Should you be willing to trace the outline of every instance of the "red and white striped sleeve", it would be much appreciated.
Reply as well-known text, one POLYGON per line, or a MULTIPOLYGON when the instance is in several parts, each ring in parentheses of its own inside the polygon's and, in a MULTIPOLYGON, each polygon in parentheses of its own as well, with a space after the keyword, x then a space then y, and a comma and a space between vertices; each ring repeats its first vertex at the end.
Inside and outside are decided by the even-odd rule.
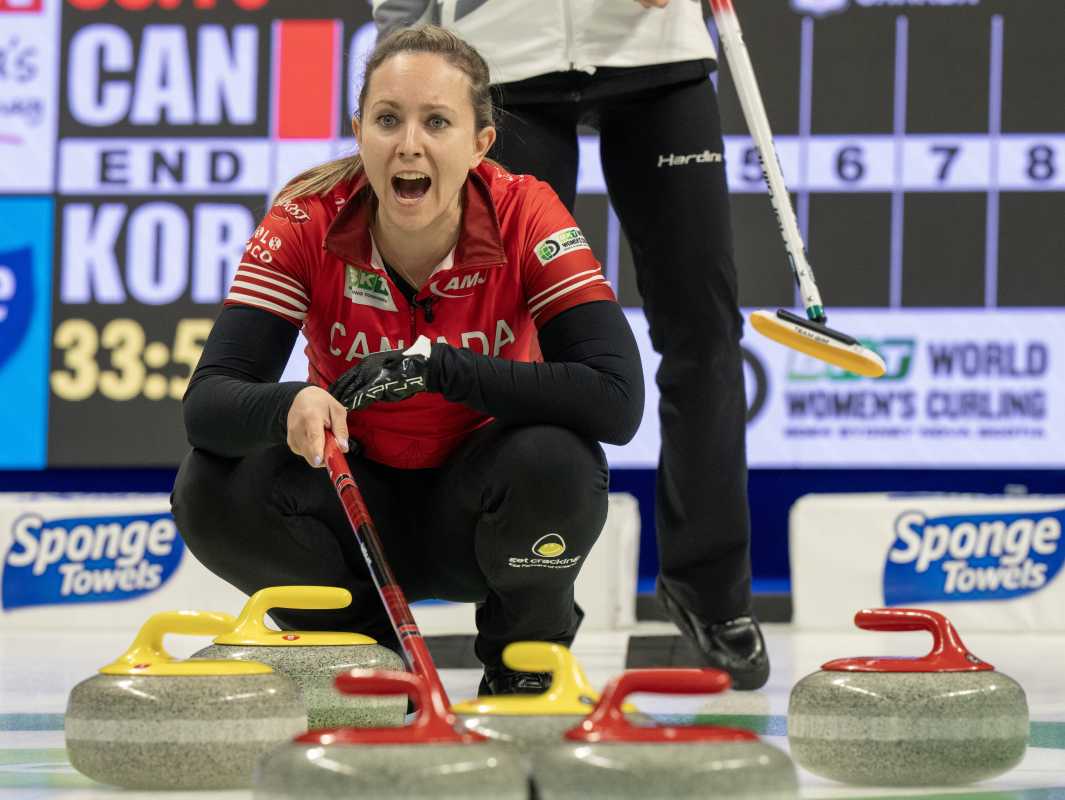
POLYGON ((562 202, 547 184, 538 182, 530 194, 531 211, 525 233, 525 251, 522 256, 527 307, 538 329, 559 313, 576 305, 599 300, 615 300, 615 296, 583 234, 562 202))
POLYGON ((285 319, 298 327, 302 327, 310 306, 310 294, 304 266, 305 251, 301 221, 280 206, 269 213, 255 230, 247 243, 232 284, 224 302, 225 306, 240 305, 258 308, 285 319))

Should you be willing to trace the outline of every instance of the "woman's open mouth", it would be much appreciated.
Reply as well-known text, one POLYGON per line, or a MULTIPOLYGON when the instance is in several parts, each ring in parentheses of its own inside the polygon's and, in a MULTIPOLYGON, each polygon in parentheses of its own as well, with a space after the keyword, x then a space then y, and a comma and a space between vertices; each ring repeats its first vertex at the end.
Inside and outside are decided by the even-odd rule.
POLYGON ((398 173, 393 176, 391 183, 396 194, 400 199, 414 201, 423 197, 429 190, 431 183, 431 178, 423 173, 410 171, 398 173))

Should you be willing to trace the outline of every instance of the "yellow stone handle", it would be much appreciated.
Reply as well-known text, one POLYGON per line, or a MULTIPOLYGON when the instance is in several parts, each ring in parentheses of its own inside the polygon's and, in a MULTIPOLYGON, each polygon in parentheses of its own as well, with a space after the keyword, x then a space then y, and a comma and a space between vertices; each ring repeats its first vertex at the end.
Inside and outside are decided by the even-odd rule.
POLYGON ((107 667, 131 667, 138 664, 154 664, 176 661, 163 647, 163 638, 168 634, 176 634, 198 636, 214 636, 222 634, 232 629, 237 619, 228 613, 207 611, 169 611, 153 614, 142 626, 133 642, 123 655, 107 667))
MULTIPOLYGON (((251 596, 243 608, 232 630, 233 637, 259 640, 273 632, 263 622, 268 611, 273 608, 303 609, 307 610, 344 608, 351 604, 352 597, 348 590, 338 587, 294 585, 271 587, 260 590, 251 596)), ((231 633, 227 630, 218 633, 231 633)))
POLYGON ((568 648, 554 643, 525 641, 513 643, 507 646, 503 653, 503 660, 506 666, 519 671, 528 672, 552 672, 552 682, 547 694, 552 701, 589 702, 596 702, 599 696, 588 680, 580 665, 568 648))

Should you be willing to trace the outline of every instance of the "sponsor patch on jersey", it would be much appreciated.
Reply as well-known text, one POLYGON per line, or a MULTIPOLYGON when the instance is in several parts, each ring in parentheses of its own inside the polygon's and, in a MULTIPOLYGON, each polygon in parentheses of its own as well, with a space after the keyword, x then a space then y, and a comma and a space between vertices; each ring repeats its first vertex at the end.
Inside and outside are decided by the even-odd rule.
POLYGON ((546 265, 555 259, 570 252, 582 249, 591 249, 587 241, 580 229, 576 227, 569 227, 555 232, 537 244, 534 249, 537 256, 542 265, 546 265))
POLYGON ((383 310, 392 311, 398 311, 396 306, 387 281, 382 274, 359 269, 347 264, 344 288, 344 296, 350 299, 353 303, 370 306, 383 310))
POLYGON ((448 298, 462 298, 471 296, 475 288, 486 283, 486 276, 482 271, 470 274, 452 277, 445 282, 441 280, 433 280, 430 284, 430 291, 436 296, 448 298))

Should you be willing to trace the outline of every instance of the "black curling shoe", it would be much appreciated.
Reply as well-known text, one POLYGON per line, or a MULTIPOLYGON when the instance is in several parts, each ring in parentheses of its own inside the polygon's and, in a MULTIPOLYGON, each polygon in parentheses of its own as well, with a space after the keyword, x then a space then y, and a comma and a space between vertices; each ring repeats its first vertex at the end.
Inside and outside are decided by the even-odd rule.
POLYGON ((656 583, 656 596, 674 623, 694 646, 705 661, 707 666, 724 670, 732 677, 733 688, 739 690, 752 690, 760 688, 767 682, 770 670, 769 658, 758 622, 751 616, 743 616, 717 623, 707 624, 679 604, 668 591, 659 577, 656 583))
POLYGON ((551 673, 523 672, 513 670, 501 665, 490 667, 486 666, 478 691, 478 696, 524 694, 541 694, 547 691, 551 683, 551 673))

